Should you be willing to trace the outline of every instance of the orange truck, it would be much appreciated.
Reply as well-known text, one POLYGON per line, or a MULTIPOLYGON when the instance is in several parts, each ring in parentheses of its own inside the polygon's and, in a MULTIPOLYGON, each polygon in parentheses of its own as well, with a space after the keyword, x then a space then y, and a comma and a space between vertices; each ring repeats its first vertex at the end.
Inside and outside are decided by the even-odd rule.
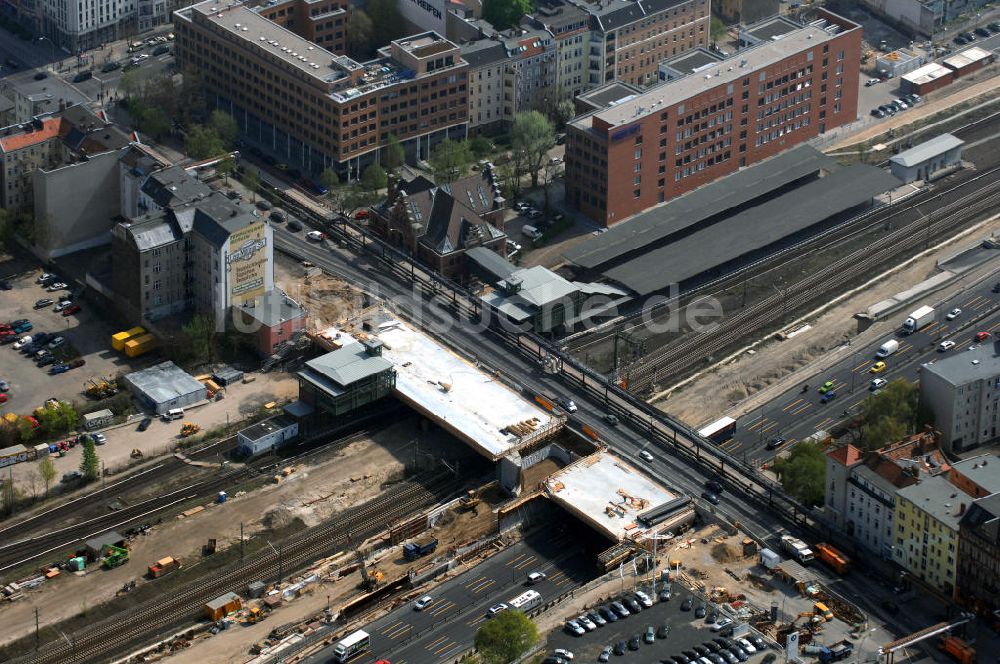
POLYGON ((954 636, 946 635, 941 638, 939 644, 939 648, 943 651, 948 654, 961 664, 975 664, 977 660, 976 650, 962 640, 954 636))
POLYGON ((158 578, 175 570, 180 568, 180 564, 178 560, 172 557, 167 557, 157 561, 155 564, 148 567, 148 571, 151 578, 158 578))
POLYGON ((847 556, 831 545, 824 543, 820 543, 813 546, 816 556, 839 574, 844 575, 850 570, 850 560, 847 556))

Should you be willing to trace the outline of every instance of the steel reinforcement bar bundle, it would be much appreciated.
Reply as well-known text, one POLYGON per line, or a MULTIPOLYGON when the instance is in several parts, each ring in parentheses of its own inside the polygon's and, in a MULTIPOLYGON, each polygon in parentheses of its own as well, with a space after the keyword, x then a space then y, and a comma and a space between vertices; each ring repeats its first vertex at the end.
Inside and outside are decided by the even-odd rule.
MULTIPOLYGON (((279 566, 279 554, 269 547, 248 558, 244 564, 221 570, 210 578, 197 580, 162 597, 146 601, 123 614, 105 619, 74 635, 73 639, 50 641, 39 650, 12 660, 18 663, 48 664, 95 663, 121 653, 129 647, 163 635, 172 627, 195 620, 205 603, 228 591, 240 592, 252 581, 277 578, 279 566)), ((393 487, 369 502, 346 511, 330 522, 304 531, 284 542, 280 550, 280 563, 286 574, 306 567, 315 560, 341 550, 344 546, 356 544, 388 527, 391 523, 440 500, 452 489, 454 483, 449 474, 442 473, 429 478, 421 484, 410 482, 393 487)))

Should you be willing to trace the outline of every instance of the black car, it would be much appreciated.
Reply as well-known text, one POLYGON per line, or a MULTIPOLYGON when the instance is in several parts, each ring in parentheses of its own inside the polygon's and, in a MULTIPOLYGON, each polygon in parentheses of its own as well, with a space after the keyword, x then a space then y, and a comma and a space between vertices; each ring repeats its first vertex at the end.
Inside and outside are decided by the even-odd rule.
POLYGON ((693 662, 695 662, 700 658, 698 654, 691 650, 685 650, 681 652, 683 655, 693 662))
POLYGON ((152 51, 152 55, 155 56, 166 54, 170 52, 170 48, 165 45, 159 45, 152 51))
POLYGON ((619 617, 611 608, 606 606, 601 606, 598 610, 600 614, 607 622, 612 623, 618 621, 619 617))
POLYGON ((723 493, 724 489, 720 482, 716 480, 711 480, 705 483, 706 489, 718 495, 723 493))
POLYGON ((719 645, 711 641, 703 643, 703 645, 710 653, 718 653, 720 649, 721 649, 719 645))
POLYGON ((620 640, 614 645, 613 649, 613 653, 618 656, 622 656, 625 655, 626 649, 626 645, 625 641, 620 640))
POLYGON ((713 642, 720 646, 721 649, 725 649, 730 646, 730 642, 724 638, 719 637, 711 639, 713 642))
POLYGON ((119 69, 121 67, 120 63, 116 62, 107 62, 102 66, 101 71, 104 73, 108 73, 115 70, 119 69))
POLYGON ((991 36, 991 32, 987 28, 983 27, 979 27, 974 30, 974 33, 982 37, 987 37, 991 36))
POLYGON ((975 36, 973 33, 966 31, 959 34, 968 42, 974 42, 975 40, 975 36))
POLYGON ((93 73, 90 69, 85 71, 82 71, 76 74, 73 79, 73 82, 78 83, 86 81, 93 77, 93 73))
POLYGON ((0 290, 10 291, 13 287, 10 281, 6 280, 0 280, 0 290))
POLYGON ((294 219, 289 219, 286 226, 287 229, 292 232, 300 232, 303 228, 302 224, 298 221, 294 219))
POLYGON ((726 664, 726 662, 721 655, 715 653, 711 653, 706 657, 714 664, 726 664))
POLYGON ((638 601, 631 597, 625 597, 622 601, 631 613, 635 614, 641 612, 642 608, 638 601))
POLYGON ((710 652, 708 649, 701 645, 692 646, 692 651, 694 651, 701 657, 707 656, 710 652))
POLYGON ((738 664, 739 660, 734 654, 727 649, 721 649, 718 654, 720 656, 725 660, 726 664, 738 664))
POLYGON ((657 639, 665 639, 669 636, 670 630, 670 624, 663 623, 657 628, 656 635, 657 639))
POLYGON ((741 647, 736 645, 732 645, 728 650, 741 662, 746 662, 749 658, 749 654, 741 647))
POLYGON ((968 41, 962 35, 958 35, 953 38, 953 42, 958 45, 964 45, 968 43, 968 41))
POLYGON ((992 289, 992 293, 1000 293, 1000 282, 999 282, 994 285, 992 289))
POLYGON ((717 610, 713 609, 708 614, 705 618, 705 624, 715 624, 719 618, 719 614, 717 610))
POLYGON ((45 72, 37 72, 34 76, 34 80, 39 81, 48 78, 48 74, 45 72))
POLYGON ((706 604, 699 604, 695 610, 695 614, 696 618, 705 618, 707 611, 706 604))
POLYGON ((760 636, 755 634, 752 634, 745 637, 757 650, 762 651, 767 648, 767 644, 760 636))
POLYGON ((987 26, 991 32, 996 33, 1000 33, 1000 23, 996 22, 992 22, 987 26))
POLYGON ((36 362, 37 367, 42 367, 47 366, 53 364, 56 360, 55 356, 50 354, 43 357, 36 362))
POLYGON ((680 606, 680 610, 685 611, 690 611, 693 606, 693 598, 689 597, 684 600, 680 606))
MULTIPOLYGON (((878 108, 873 108, 870 113, 874 117, 881 119, 887 116, 886 115, 885 112, 878 108)), ((774 449, 774 447, 771 447, 771 443, 768 443, 768 449, 774 449)))
POLYGON ((776 653, 768 653, 762 660, 761 664, 772 664, 776 661, 777 657, 776 653))
POLYGON ((709 491, 704 491, 701 496, 703 498, 714 505, 719 505, 719 497, 715 494, 709 491))
POLYGON ((629 650, 633 650, 634 651, 639 649, 640 645, 640 636, 636 635, 629 639, 627 646, 629 650))
POLYGON ((140 423, 137 428, 138 431, 142 432, 147 430, 151 423, 152 419, 148 417, 144 417, 140 423))
POLYGON ((899 606, 893 602, 889 600, 884 600, 879 605, 888 613, 895 616, 899 611, 899 606))
POLYGON ((676 664, 689 664, 690 660, 683 655, 673 655, 669 658, 676 664))

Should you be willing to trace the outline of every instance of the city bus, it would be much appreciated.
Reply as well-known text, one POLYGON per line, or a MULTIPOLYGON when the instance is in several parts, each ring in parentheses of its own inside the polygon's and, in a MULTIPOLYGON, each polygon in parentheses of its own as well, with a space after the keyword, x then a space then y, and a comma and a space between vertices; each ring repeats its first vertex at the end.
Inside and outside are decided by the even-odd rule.
POLYGON ((527 612, 542 605, 542 597, 539 592, 533 590, 529 590, 512 599, 508 603, 510 608, 523 612, 527 612))
POLYGON ((700 430, 699 434, 704 437, 717 444, 720 444, 731 439, 735 432, 736 424, 736 420, 730 417, 723 417, 700 430))
POLYGON ((370 635, 366 632, 362 630, 358 630, 343 639, 337 643, 334 649, 334 661, 343 664, 355 656, 368 650, 370 646, 370 635))

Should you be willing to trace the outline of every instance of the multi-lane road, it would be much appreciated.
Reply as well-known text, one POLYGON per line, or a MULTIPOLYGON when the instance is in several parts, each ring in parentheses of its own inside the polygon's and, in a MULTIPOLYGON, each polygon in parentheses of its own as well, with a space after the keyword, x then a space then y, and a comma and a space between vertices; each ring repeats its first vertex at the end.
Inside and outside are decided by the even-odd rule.
MULTIPOLYGON (((734 437, 720 446, 726 450, 758 463, 766 462, 782 451, 821 430, 827 430, 847 418, 858 414, 865 399, 872 394, 872 379, 917 381, 920 366, 951 353, 962 352, 975 343, 974 335, 979 332, 1000 333, 1000 294, 992 292, 997 279, 989 278, 942 302, 931 299, 927 303, 935 307, 934 320, 912 335, 902 335, 899 329, 867 344, 856 344, 841 360, 821 372, 812 374, 763 406, 738 418, 734 437), (884 359, 886 370, 874 374, 871 369, 881 358, 876 357, 877 348, 890 339, 898 339, 899 351, 884 359), (819 388, 831 380, 836 398, 823 404, 819 388), (946 320, 947 313, 955 308, 962 309, 962 314, 952 320, 946 320), (949 340, 956 344, 946 351, 940 350, 940 343, 949 340)), ((909 312, 923 304, 915 301, 894 314, 892 319, 901 325, 909 312)))
MULTIPOLYGON (((423 664, 447 660, 467 650, 479 625, 486 620, 487 609, 499 603, 506 602, 527 590, 527 575, 534 572, 545 573, 545 579, 529 587, 540 593, 544 601, 551 601, 575 589, 595 576, 592 564, 594 552, 588 551, 574 531, 563 525, 557 532, 547 531, 544 535, 521 542, 489 558, 431 591, 432 603, 418 611, 411 600, 363 628, 371 635, 371 650, 358 660, 356 664, 366 664, 388 658, 395 664, 423 664)), ((326 663, 332 656, 332 646, 306 660, 307 664, 326 663)))

